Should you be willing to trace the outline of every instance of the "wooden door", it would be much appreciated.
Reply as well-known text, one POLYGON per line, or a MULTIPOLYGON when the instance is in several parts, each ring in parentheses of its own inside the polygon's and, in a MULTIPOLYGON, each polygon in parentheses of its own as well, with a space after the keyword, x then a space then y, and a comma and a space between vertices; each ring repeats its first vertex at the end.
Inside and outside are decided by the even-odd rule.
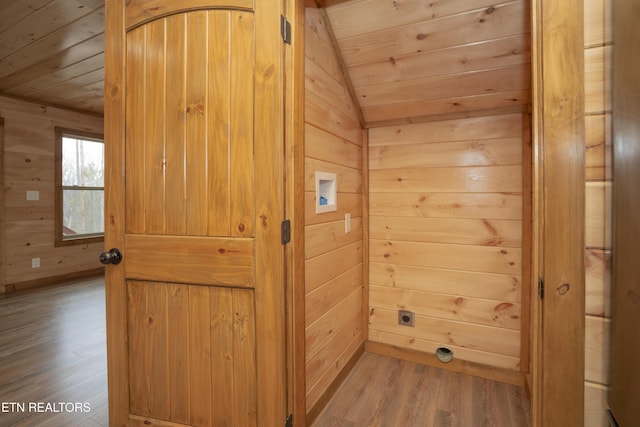
POLYGON ((609 404, 614 417, 620 426, 636 425, 640 416, 640 374, 638 369, 640 358, 640 266, 638 262, 638 242, 640 238, 640 86, 638 79, 640 64, 637 47, 640 40, 640 29, 637 24, 640 14, 640 1, 617 0, 613 2, 614 22, 613 127, 613 172, 613 222, 614 226, 613 251, 613 275, 611 299, 612 320, 611 337, 611 388, 609 394, 609 404))
POLYGON ((279 32, 281 7, 275 0, 194 0, 175 2, 168 0, 107 0, 105 141, 107 161, 105 249, 119 248, 123 262, 107 267, 106 280, 110 423, 116 425, 272 426, 284 424, 286 409, 285 383, 284 254, 280 239, 280 223, 284 219, 283 170, 283 102, 282 43, 279 32))

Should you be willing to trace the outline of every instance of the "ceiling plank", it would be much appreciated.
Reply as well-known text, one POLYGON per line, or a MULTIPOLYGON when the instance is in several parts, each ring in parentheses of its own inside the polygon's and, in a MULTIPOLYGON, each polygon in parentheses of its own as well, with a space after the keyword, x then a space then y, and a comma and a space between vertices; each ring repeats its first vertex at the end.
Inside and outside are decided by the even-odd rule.
POLYGON ((383 30, 436 19, 473 10, 483 10, 495 5, 496 0, 415 0, 393 1, 367 0, 357 0, 337 4, 327 8, 333 26, 339 38, 343 38, 376 32, 383 30), (353 20, 353 15, 357 16, 366 10, 366 19, 353 20))
POLYGON ((14 0, 2 0, 0 3, 0 10, 2 10, 2 14, 0 14, 0 34, 7 30, 9 28, 15 25, 19 25, 22 20, 42 8, 53 0, 22 0, 18 1, 14 0))
POLYGON ((53 0, 48 4, 16 23, 5 31, 0 38, 0 59, 6 58, 29 45, 36 42, 60 28, 64 28, 75 21, 92 12, 92 10, 74 0, 53 0))
POLYGON ((0 59, 0 69, 1 77, 5 77, 13 73, 20 71, 33 65, 33 58, 49 58, 60 52, 97 35, 104 31, 104 8, 99 8, 68 25, 61 27, 35 42, 15 52, 10 56, 0 59))
POLYGON ((523 1, 516 1, 496 6, 480 11, 476 10, 432 20, 352 37, 338 39, 339 45, 346 64, 350 66, 356 64, 390 58, 408 54, 417 53, 453 46, 460 45, 506 37, 516 34, 526 33, 528 28, 527 22, 528 10, 523 1))
POLYGON ((398 81, 409 80, 497 68, 514 65, 530 63, 530 36, 522 34, 500 39, 465 45, 450 47, 438 50, 388 58, 382 60, 360 64, 349 67, 349 72, 357 87, 367 86, 398 81))

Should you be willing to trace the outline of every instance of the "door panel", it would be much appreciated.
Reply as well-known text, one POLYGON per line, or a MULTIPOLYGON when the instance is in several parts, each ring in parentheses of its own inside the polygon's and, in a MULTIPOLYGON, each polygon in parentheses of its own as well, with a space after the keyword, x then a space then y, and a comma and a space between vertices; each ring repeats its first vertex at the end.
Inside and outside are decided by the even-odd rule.
POLYGON ((172 236, 138 235, 127 235, 125 242, 125 250, 127 254, 126 273, 128 278, 180 282, 186 282, 205 285, 212 284, 229 286, 254 287, 254 262, 253 239, 207 238, 172 236))
POLYGON ((127 234, 183 234, 193 236, 222 236, 249 237, 254 235, 253 142, 253 74, 255 59, 253 14, 248 12, 213 10, 183 13, 162 18, 131 30, 127 35, 127 86, 126 107, 127 111, 125 163, 126 171, 127 234))
POLYGON ((215 287, 129 280, 127 284, 129 323, 129 365, 132 373, 129 386, 131 414, 190 425, 255 425, 256 408, 255 383, 255 319, 253 305, 253 291, 215 287))
POLYGON ((105 119, 107 140, 107 218, 105 244, 122 250, 122 263, 107 268, 107 325, 109 370, 110 422, 115 425, 206 426, 213 425, 246 426, 277 425, 284 422, 286 407, 284 253, 279 234, 284 212, 283 174, 284 168, 282 43, 279 31, 282 4, 265 1, 255 5, 255 11, 236 8, 253 6, 253 1, 183 1, 189 11, 179 11, 175 2, 154 0, 152 10, 143 9, 148 2, 107 0, 106 100, 105 119), (127 31, 127 22, 136 22, 127 31))

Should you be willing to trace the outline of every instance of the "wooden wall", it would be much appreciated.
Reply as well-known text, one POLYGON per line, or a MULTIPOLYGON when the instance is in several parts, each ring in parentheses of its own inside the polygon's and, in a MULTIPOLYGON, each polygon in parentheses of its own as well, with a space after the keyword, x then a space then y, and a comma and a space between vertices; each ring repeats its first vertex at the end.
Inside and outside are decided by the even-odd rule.
POLYGON ((455 358, 511 370, 519 370, 520 356, 522 240, 522 176, 523 114, 513 114, 451 120, 373 129, 369 130, 370 298, 369 340, 433 354, 438 346, 449 346, 455 358), (399 326, 396 321, 398 308, 415 312, 415 327, 399 326))
POLYGON ((609 342, 610 304, 609 297, 611 274, 611 232, 612 228, 611 203, 612 176, 611 171, 611 75, 612 23, 611 0, 585 0, 585 107, 586 213, 585 262, 586 308, 585 333, 585 427, 600 427, 609 426, 603 412, 606 407, 606 392, 609 381, 609 342))
POLYGON ((103 247, 102 243, 54 248, 54 127, 58 126, 102 133, 103 120, 99 117, 21 101, 0 96, 0 117, 4 118, 4 211, 5 222, 0 238, 4 246, 4 275, 0 279, 0 293, 11 289, 14 284, 34 281, 99 268, 98 256, 103 247), (26 201, 26 191, 40 191, 39 201, 26 201), (40 258, 41 268, 32 268, 32 258, 40 258))
POLYGON ((362 133, 354 106, 348 92, 320 10, 306 8, 306 66, 305 188, 305 221, 306 365, 307 411, 312 409, 363 343, 364 332, 363 315, 363 160, 362 133), (336 173, 337 177, 337 212, 315 214, 315 171, 336 173), (351 214, 351 233, 345 233, 344 219, 346 212, 351 214))

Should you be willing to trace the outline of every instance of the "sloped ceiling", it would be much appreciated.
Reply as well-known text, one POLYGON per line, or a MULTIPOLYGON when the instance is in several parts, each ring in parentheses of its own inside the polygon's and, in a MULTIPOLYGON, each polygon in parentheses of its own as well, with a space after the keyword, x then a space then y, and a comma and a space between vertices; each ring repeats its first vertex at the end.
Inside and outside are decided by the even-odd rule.
POLYGON ((522 109, 530 102, 530 53, 529 2, 525 0, 496 2, 489 0, 329 0, 324 3, 342 58, 367 125, 373 126, 400 120, 409 121, 422 119, 426 116, 483 111, 506 111, 522 109))
MULTIPOLYGON (((345 70, 352 84, 354 97, 361 108, 366 126, 376 126, 401 121, 418 121, 426 117, 487 111, 509 111, 526 108, 530 97, 530 55, 529 0, 502 1, 475 0, 306 0, 307 6, 325 8, 345 70)), ((103 113, 104 55, 104 0, 0 0, 0 93, 50 104, 99 113, 103 113)))

